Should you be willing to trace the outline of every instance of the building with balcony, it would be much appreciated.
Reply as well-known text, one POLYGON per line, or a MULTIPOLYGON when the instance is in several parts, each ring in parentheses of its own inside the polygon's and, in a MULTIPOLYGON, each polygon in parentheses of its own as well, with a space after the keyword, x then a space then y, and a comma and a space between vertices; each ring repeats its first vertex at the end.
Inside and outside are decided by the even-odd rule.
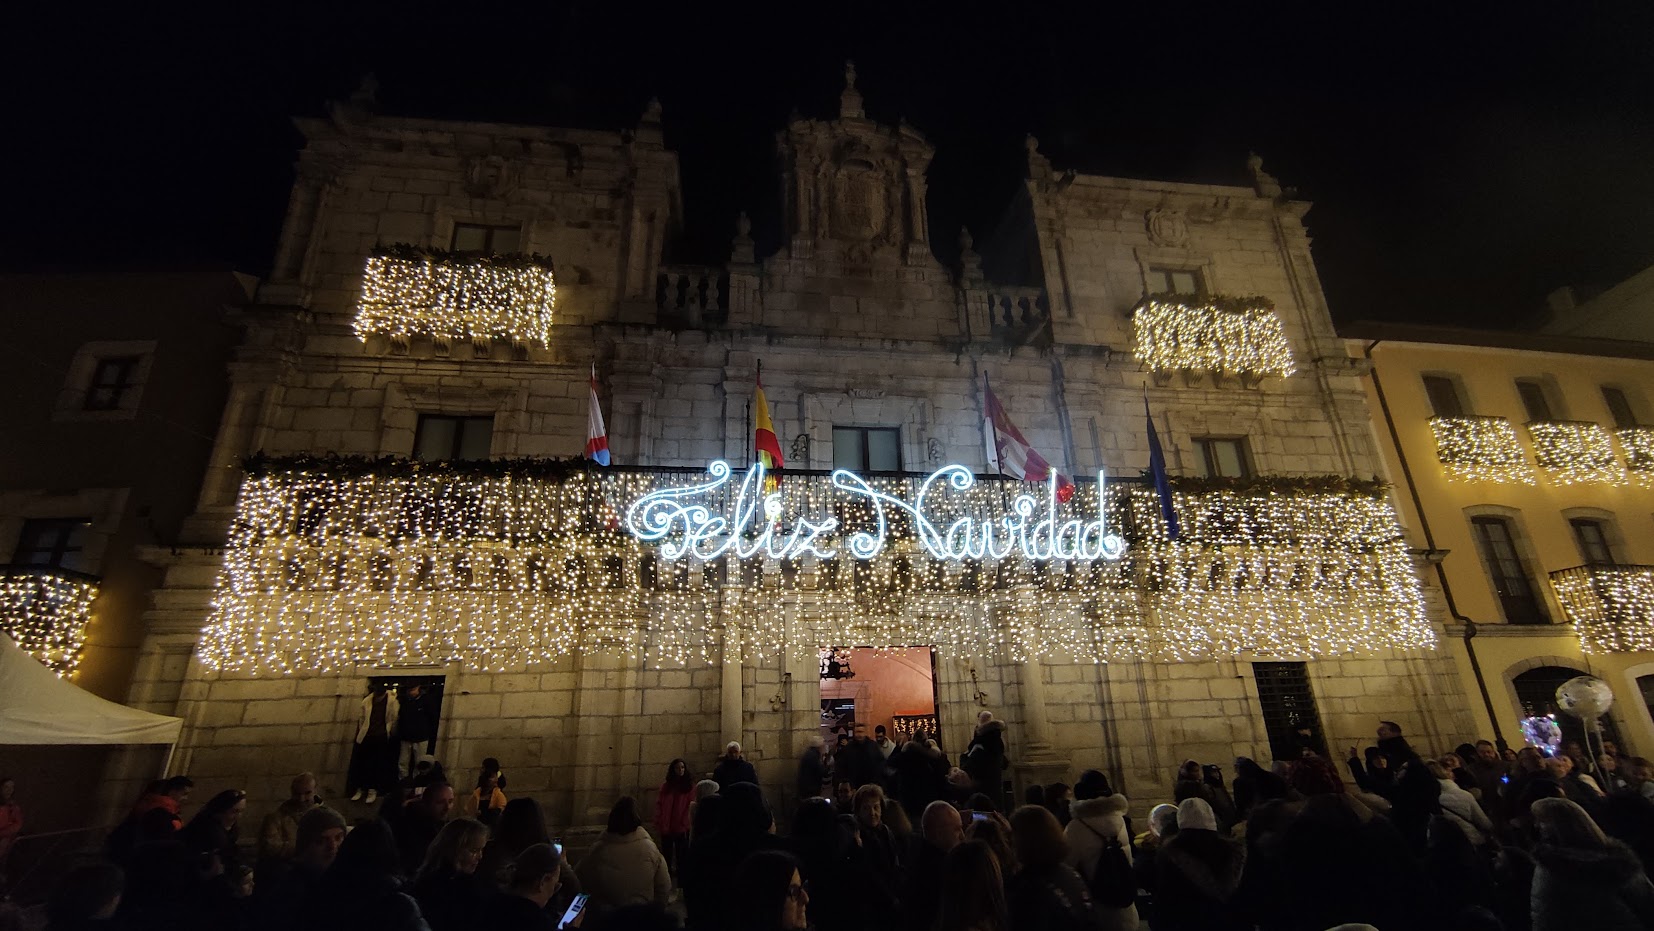
POLYGON ((1654 487, 1649 471, 1654 375, 1654 344, 1541 333, 1476 331, 1434 327, 1360 324, 1344 328, 1353 355, 1370 359, 1369 393, 1387 465, 1403 493, 1398 497, 1413 546, 1432 559, 1450 616, 1446 646, 1460 666, 1461 678, 1482 693, 1474 708, 1479 728, 1520 747, 1525 741, 1523 720, 1556 713, 1564 735, 1578 739, 1581 725, 1556 707, 1555 688, 1573 675, 1595 674, 1611 684, 1617 700, 1603 726, 1611 738, 1643 755, 1654 749, 1654 568, 1654 487))
POLYGON ((220 527, 220 545, 182 553, 150 615, 145 668, 161 674, 189 661, 173 708, 187 723, 174 766, 273 799, 296 768, 341 789, 368 689, 423 684, 440 707, 437 736, 424 746, 461 774, 491 755, 563 825, 595 824, 618 792, 646 796, 674 757, 707 770, 727 740, 739 740, 786 812, 795 758, 826 722, 935 723, 943 748, 959 753, 984 708, 1009 722, 1015 790, 1103 767, 1133 796, 1163 795, 1183 758, 1282 757, 1368 738, 1379 718, 1402 722, 1420 745, 1447 746, 1473 735, 1457 668, 1434 647, 1442 616, 1404 544, 1373 437, 1360 369, 1332 328, 1296 202, 1253 159, 1238 186, 1109 178, 1055 170, 1029 139, 1027 179, 979 254, 968 234, 951 268, 932 251, 925 176, 933 149, 918 128, 869 119, 850 70, 834 116, 794 119, 777 133, 782 242, 762 255, 743 215, 724 264, 691 267, 664 260, 680 218, 677 165, 653 105, 636 126, 615 133, 379 116, 364 98, 299 124, 308 138, 272 278, 260 288, 195 520, 220 527), (1022 440, 1066 478, 1037 483, 1002 478, 993 459, 1023 461, 985 418, 989 386, 1022 440), (1140 475, 1149 463, 1145 401, 1177 478, 1175 535, 1140 475), (759 365, 784 468, 778 476, 752 473, 759 365), (584 449, 594 371, 614 466, 569 461, 584 449), (876 670, 900 667, 900 690, 879 695, 876 670))

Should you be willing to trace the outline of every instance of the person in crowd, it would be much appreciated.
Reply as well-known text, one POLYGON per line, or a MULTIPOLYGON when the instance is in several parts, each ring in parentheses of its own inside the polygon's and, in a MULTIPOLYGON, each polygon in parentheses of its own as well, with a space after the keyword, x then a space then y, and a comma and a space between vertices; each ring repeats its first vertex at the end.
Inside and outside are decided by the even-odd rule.
POLYGON ((1173 787, 1173 795, 1174 803, 1178 803, 1188 798, 1200 798, 1206 801, 1216 809, 1214 804, 1215 795, 1206 781, 1202 764, 1190 758, 1182 763, 1175 775, 1173 787))
POLYGON ((1262 802, 1286 797, 1289 790, 1284 779, 1263 768, 1250 758, 1237 756, 1234 764, 1235 776, 1232 785, 1237 819, 1244 820, 1249 817, 1254 806, 1262 802))
POLYGON ((1634 792, 1622 791, 1610 796, 1604 803, 1599 824, 1609 836, 1627 844, 1642 862, 1645 873, 1654 877, 1654 802, 1634 792))
POLYGON ((1402 764, 1418 757, 1418 755, 1410 746, 1403 735, 1400 725, 1392 721, 1380 721, 1376 734, 1378 750, 1387 758, 1391 770, 1399 773, 1402 764))
POLYGON ((189 777, 180 775, 151 783, 134 805, 125 821, 110 834, 107 845, 110 857, 118 863, 126 863, 133 849, 140 844, 165 838, 175 834, 182 829, 181 807, 188 799, 195 785, 189 777))
POLYGON ((1564 753, 1543 760, 1543 765, 1552 780, 1562 787, 1567 798, 1590 809, 1596 807, 1603 795, 1603 791, 1595 780, 1580 769, 1572 756, 1564 753))
POLYGON ((1492 908, 1498 903, 1491 861, 1475 848, 1464 830, 1447 816, 1443 814, 1431 819, 1423 870, 1426 880, 1425 889, 1421 891, 1427 902, 1421 913, 1447 919, 1453 926, 1479 927, 1474 918, 1484 923, 1497 918, 1492 908))
POLYGON ((1010 881, 1007 898, 1012 928, 1018 931, 1043 931, 1047 929, 1091 929, 1097 926, 1097 915, 1090 891, 1085 881, 1068 863, 1069 849, 1057 818, 1045 807, 1021 806, 1010 817, 1014 848, 1022 868, 1010 881))
POLYGON ((1356 785, 1365 793, 1387 798, 1394 790, 1396 773, 1391 767, 1389 758, 1377 746, 1368 747, 1359 756, 1354 746, 1348 750, 1346 764, 1356 785))
MULTIPOLYGON (((1133 870, 1140 888, 1151 889, 1155 887, 1156 867, 1156 858, 1163 847, 1177 832, 1176 818, 1178 809, 1176 805, 1162 803, 1149 810, 1148 829, 1136 837, 1132 853, 1133 870)), ((1147 921, 1149 916, 1140 914, 1140 920, 1147 921)))
POLYGON ((47 901, 45 931, 118 931, 122 927, 115 919, 125 888, 126 876, 118 866, 107 862, 93 862, 76 866, 64 875, 47 901))
POLYGON ((1465 759, 1465 765, 1479 791, 1478 801, 1490 817, 1502 817, 1502 793, 1509 776, 1509 768, 1491 741, 1479 740, 1473 746, 1474 753, 1465 759))
POLYGON ((209 800, 180 833, 179 837, 190 851, 203 859, 204 867, 210 875, 227 877, 242 865, 237 839, 239 821, 247 806, 246 792, 232 789, 222 791, 209 800), (217 861, 215 866, 209 861, 217 861))
MULTIPOLYGON (((1456 785, 1468 792, 1475 792, 1480 790, 1474 778, 1467 769, 1464 756, 1457 752, 1443 754, 1438 760, 1449 772, 1456 785)), ((1462 748, 1470 745, 1461 745, 1462 748)))
POLYGON ((431 752, 435 737, 439 711, 435 697, 421 683, 410 683, 399 690, 399 700, 393 736, 396 742, 398 775, 403 778, 413 775, 415 765, 422 756, 431 752))
POLYGON ((316 778, 307 772, 295 776, 291 782, 289 796, 276 809, 265 816, 260 826, 257 863, 260 875, 266 875, 269 867, 289 860, 293 857, 296 845, 298 823, 303 814, 318 805, 320 801, 316 794, 316 778))
POLYGON ((799 758, 796 781, 797 796, 800 801, 821 796, 827 776, 825 760, 823 754, 825 741, 817 733, 809 738, 805 749, 799 758))
POLYGON ((1642 757, 1633 757, 1623 770, 1627 780, 1629 788, 1646 798, 1654 801, 1654 762, 1642 757))
POLYGON ((876 726, 874 730, 874 741, 887 763, 897 748, 897 744, 889 738, 886 727, 882 724, 876 726))
POLYGON ((963 841, 962 819, 957 809, 944 800, 934 800, 924 809, 920 821, 921 840, 915 847, 907 872, 902 899, 902 926, 917 929, 934 927, 938 915, 943 863, 946 854, 963 841))
POLYGON ((23 810, 16 800, 16 787, 15 780, 9 777, 0 778, 0 877, 4 876, 7 859, 23 827, 23 810))
POLYGON ((1005 723, 995 719, 991 711, 984 710, 978 714, 978 723, 973 738, 961 760, 961 767, 973 780, 976 790, 996 799, 1003 798, 1003 775, 1008 763, 1006 755, 1005 732, 1005 723))
POLYGON ((474 819, 491 828, 497 823, 501 813, 508 800, 498 784, 499 774, 486 772, 478 776, 477 786, 467 797, 463 810, 465 815, 474 819))
POLYGON ((672 876, 677 876, 681 869, 681 862, 688 845, 691 831, 691 809, 694 801, 695 783, 687 768, 687 762, 679 757, 670 763, 666 775, 657 792, 654 815, 654 822, 661 835, 661 852, 665 858, 672 876))
POLYGON ((877 783, 868 783, 857 790, 854 797, 854 816, 858 826, 863 851, 879 881, 892 889, 898 888, 904 857, 894 833, 883 821, 885 794, 877 783))
POLYGON ((431 931, 416 901, 403 891, 401 859, 396 839, 388 825, 376 818, 352 829, 341 845, 336 859, 317 885, 302 927, 319 931, 431 931))
POLYGON ((1597 771, 1600 777, 1599 784, 1607 795, 1625 789, 1628 785, 1628 781, 1619 774, 1620 764, 1620 758, 1605 752, 1597 757, 1597 771))
POLYGON ((501 891, 493 896, 483 910, 479 926, 492 931, 555 931, 558 919, 547 908, 558 894, 562 869, 562 858, 552 846, 546 843, 536 843, 525 848, 514 858, 501 891))
POLYGON ((849 781, 839 781, 835 787, 832 801, 836 811, 843 815, 854 815, 854 791, 849 781))
POLYGON ((836 776, 838 780, 849 783, 852 791, 860 789, 864 785, 882 782, 885 760, 879 748, 868 735, 867 724, 857 722, 854 726, 853 737, 847 747, 840 749, 839 758, 841 768, 836 776))
POLYGON ((1010 931, 1010 918, 1004 888, 1006 884, 1000 860, 985 842, 978 840, 962 842, 945 856, 942 867, 938 920, 935 927, 944 931, 1010 931))
POLYGON ((947 792, 946 781, 948 771, 945 758, 939 749, 933 749, 927 744, 928 737, 922 730, 893 755, 892 766, 895 771, 898 797, 911 820, 918 820, 927 806, 932 802, 943 798, 947 792))
MULTIPOLYGON (((1105 863, 1105 856, 1121 860, 1129 874, 1134 865, 1132 841, 1126 819, 1129 803, 1125 796, 1116 794, 1103 772, 1090 770, 1082 774, 1074 789, 1076 798, 1071 807, 1072 820, 1065 826, 1064 832, 1069 850, 1068 862, 1086 881, 1088 888, 1096 888, 1099 870, 1115 864, 1105 863)), ((1099 901, 1096 905, 1103 927, 1112 931, 1131 931, 1139 925, 1135 903, 1115 908, 1099 901)))
POLYGON ((1654 888, 1634 853, 1621 842, 1607 838, 1583 807, 1566 799, 1540 799, 1531 808, 1539 840, 1532 853, 1535 864, 1531 896, 1532 931, 1558 931, 1589 928, 1593 931, 1625 931, 1654 928, 1654 888))
MULTIPOLYGON (((742 782, 729 784, 721 790, 715 810, 717 827, 708 833, 697 833, 692 839, 687 866, 681 877, 690 928, 723 929, 733 920, 735 904, 731 880, 739 864, 755 852, 784 849, 785 843, 774 836, 774 818, 757 784, 742 782)), ((703 802, 703 807, 712 804, 713 798, 703 802)))
POLYGON ((1500 792, 1506 800, 1514 799, 1524 794, 1529 783, 1537 779, 1555 782, 1544 766, 1544 757, 1536 747, 1526 746, 1517 751, 1508 767, 1509 781, 1500 792))
POLYGON ((1439 804, 1443 816, 1460 828, 1473 847, 1485 846, 1493 836, 1493 825, 1475 797, 1454 780, 1446 763, 1432 760, 1426 762, 1426 767, 1440 784, 1439 804))
POLYGON ((748 783, 757 784, 758 780, 756 772, 752 764, 744 759, 741 745, 735 741, 731 741, 726 744, 723 756, 714 768, 713 777, 721 792, 736 783, 748 783))
POLYGON ((911 846, 914 833, 912 823, 905 811, 896 799, 886 797, 882 804, 882 821, 896 841, 896 848, 904 861, 911 846))
POLYGON ((1389 816, 1416 855, 1422 855, 1426 845, 1428 824, 1431 817, 1440 811, 1439 799, 1441 792, 1440 784, 1421 759, 1415 758, 1399 767, 1394 787, 1387 796, 1393 805, 1389 816))
POLYGON ((986 844, 996 857, 1002 877, 1013 877, 1020 869, 1020 864, 1016 857, 1009 821, 1001 814, 993 812, 979 819, 973 812, 972 820, 965 832, 966 839, 978 841, 986 844))
POLYGON ((273 872, 266 872, 266 866, 259 869, 260 918, 254 924, 264 931, 286 931, 299 926, 299 922, 324 873, 335 861, 346 834, 346 821, 340 813, 324 806, 315 806, 300 816, 295 836, 293 857, 287 862, 275 861, 278 865, 273 872))
POLYGON ((1216 764, 1203 764, 1202 769, 1202 779, 1212 791, 1212 797, 1208 800, 1217 815, 1222 832, 1228 833, 1237 821, 1236 805, 1225 783, 1222 767, 1216 764))
POLYGON ((1046 786, 1044 797, 1044 807, 1056 817, 1060 825, 1066 826, 1071 819, 1070 809, 1072 804, 1071 789, 1066 783, 1056 782, 1046 786))
POLYGON ((600 914, 627 906, 652 902, 664 906, 669 902, 672 886, 668 864, 643 826, 632 797, 624 796, 618 800, 609 813, 605 830, 587 855, 576 868, 595 914, 600 914))
POLYGON ((120 864, 126 874, 126 885, 116 916, 122 928, 135 931, 216 931, 225 905, 229 899, 228 883, 221 869, 214 876, 212 868, 221 866, 216 857, 204 857, 189 848, 176 832, 143 842, 133 848, 126 863, 120 864))
POLYGON ((507 780, 502 767, 497 758, 487 757, 482 760, 479 775, 496 777, 496 785, 503 793, 507 788, 507 780))
POLYGON ((1216 817, 1209 804, 1202 799, 1190 798, 1180 803, 1177 810, 1175 834, 1161 845, 1155 857, 1156 870, 1154 892, 1156 931, 1223 931, 1250 927, 1233 906, 1240 883, 1245 856, 1241 845, 1218 834, 1216 817))
POLYGON ((739 931, 804 931, 808 928, 807 913, 810 897, 804 886, 798 863, 790 854, 780 850, 763 850, 751 854, 740 863, 734 874, 732 920, 726 927, 739 931))
POLYGON ((857 846, 856 834, 845 825, 827 800, 816 798, 801 801, 793 819, 793 831, 789 846, 799 863, 801 875, 813 892, 808 911, 809 924, 818 931, 858 931, 862 929, 891 927, 896 916, 896 902, 889 890, 889 878, 876 876, 864 847, 857 846))
POLYGON ((434 782, 426 786, 422 794, 404 803, 397 809, 389 822, 400 856, 402 875, 414 875, 424 861, 426 853, 452 811, 455 799, 454 788, 445 782, 434 782))
POLYGON ((491 886, 476 875, 488 841, 488 828, 478 820, 459 818, 444 823, 429 847, 409 890, 432 931, 464 931, 473 927, 474 920, 488 897, 491 886))

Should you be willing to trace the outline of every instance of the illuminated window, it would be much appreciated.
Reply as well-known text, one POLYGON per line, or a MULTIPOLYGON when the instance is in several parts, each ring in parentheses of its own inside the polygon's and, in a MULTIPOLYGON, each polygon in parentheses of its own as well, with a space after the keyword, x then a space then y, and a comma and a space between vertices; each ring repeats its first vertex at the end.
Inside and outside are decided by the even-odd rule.
POLYGON ((1176 294, 1205 295, 1206 291, 1202 273, 1199 269, 1182 269, 1166 267, 1149 267, 1147 275, 1147 294, 1176 294))
POLYGON ((1610 412, 1614 424, 1617 429, 1628 429, 1638 427, 1638 422, 1627 397, 1624 391, 1615 387, 1604 386, 1601 390, 1605 402, 1610 412))
POLYGON ((1518 380, 1516 386, 1530 423, 1550 422, 1555 420, 1544 386, 1536 380, 1518 380))
POLYGON ((833 449, 834 467, 863 472, 872 471, 898 471, 902 470, 898 427, 844 427, 834 426, 833 431, 833 449))
POLYGON ((1605 522, 1597 519, 1581 518, 1572 518, 1570 524, 1577 544, 1586 563, 1593 565, 1612 565, 1616 563, 1607 538, 1605 522))
POLYGON ((1472 518, 1472 526, 1477 543, 1508 622, 1516 624, 1548 623, 1548 619, 1542 607, 1531 579, 1517 550, 1511 520, 1496 516, 1478 516, 1472 518))
POLYGON ((1451 377, 1438 375, 1427 375, 1422 378, 1432 408, 1433 414, 1438 417, 1447 417, 1458 418, 1464 416, 1464 405, 1457 385, 1451 377))
POLYGON ((487 254, 506 254, 519 252, 520 228, 516 226, 502 226, 455 223, 450 247, 451 251, 487 254))
POLYGON ((141 361, 139 357, 127 356, 114 358, 104 358, 97 361, 85 394, 84 409, 91 411, 110 411, 123 409, 130 393, 137 389, 137 375, 141 361))
POLYGON ((488 459, 491 453, 493 416, 462 416, 423 414, 419 418, 414 450, 415 458, 427 461, 488 459))
POLYGON ((1199 475, 1206 477, 1244 478, 1251 474, 1244 438, 1199 437, 1194 439, 1195 449, 1195 464, 1199 475))
POLYGON ((85 570, 82 558, 85 533, 90 523, 82 519, 25 519, 12 559, 12 564, 47 566, 79 570, 85 570))

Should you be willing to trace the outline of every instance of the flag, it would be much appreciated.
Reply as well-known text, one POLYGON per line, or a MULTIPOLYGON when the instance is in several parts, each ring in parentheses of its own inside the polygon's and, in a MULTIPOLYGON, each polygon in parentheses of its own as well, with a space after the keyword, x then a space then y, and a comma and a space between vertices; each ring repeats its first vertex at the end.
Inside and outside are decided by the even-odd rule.
POLYGON ((1147 428, 1147 438, 1149 449, 1149 467, 1169 539, 1175 541, 1180 538, 1180 529, 1173 503, 1172 494, 1163 454, 1148 405, 1148 400, 1145 393, 1144 403, 1147 428))
POLYGON ((1057 499, 1065 503, 1073 496, 1075 489, 1072 481, 1053 468, 1028 442, 1003 409, 984 376, 984 413, 993 443, 994 453, 991 463, 997 466, 1001 474, 1007 474, 1030 482, 1045 482, 1055 473, 1057 481, 1057 499))
POLYGON ((755 408, 755 437, 754 441, 756 458, 763 464, 772 477, 767 480, 766 492, 774 491, 775 474, 781 471, 784 465, 778 438, 775 433, 762 383, 760 366, 756 377, 755 408))
POLYGON ((585 448, 584 457, 603 466, 609 466, 611 462, 607 435, 598 395, 598 384, 593 364, 590 380, 590 393, 588 417, 588 434, 585 448))

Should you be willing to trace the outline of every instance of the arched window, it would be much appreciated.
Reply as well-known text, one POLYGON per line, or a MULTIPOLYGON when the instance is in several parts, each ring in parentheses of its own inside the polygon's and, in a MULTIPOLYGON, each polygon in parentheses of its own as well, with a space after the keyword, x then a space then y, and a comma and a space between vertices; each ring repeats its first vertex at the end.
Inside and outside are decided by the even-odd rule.
MULTIPOLYGON (((1556 691, 1562 684, 1578 676, 1590 675, 1586 671, 1564 666, 1550 665, 1530 669, 1514 677, 1512 681, 1515 687, 1523 718, 1552 715, 1561 729, 1563 743, 1575 741, 1585 744, 1585 725, 1577 718, 1560 709, 1556 699, 1556 691)), ((1603 739, 1613 741, 1623 747, 1611 715, 1604 715, 1600 721, 1603 739)), ((1593 743, 1591 753, 1597 752, 1593 743)))

